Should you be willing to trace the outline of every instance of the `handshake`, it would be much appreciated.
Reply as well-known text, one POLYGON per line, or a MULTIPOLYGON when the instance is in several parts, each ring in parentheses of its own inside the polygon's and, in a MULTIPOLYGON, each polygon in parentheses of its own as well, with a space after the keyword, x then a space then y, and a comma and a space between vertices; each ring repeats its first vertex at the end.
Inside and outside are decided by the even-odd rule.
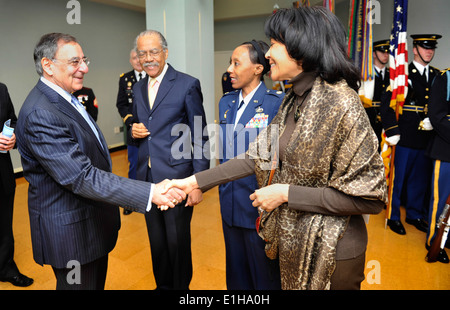
MULTIPOLYGON (((153 203, 157 204, 161 210, 166 210, 170 207, 172 208, 179 202, 185 199, 188 194, 189 195, 186 206, 194 206, 202 201, 202 194, 199 188, 195 175, 183 179, 165 180, 156 185, 160 197, 162 197, 161 203, 155 202, 155 194, 153 198, 153 203)), ((252 200, 252 206, 269 212, 277 208, 284 203, 288 203, 289 199, 289 184, 272 184, 256 190, 249 198, 252 200)))
POLYGON ((193 206, 199 203, 203 200, 202 196, 202 192, 198 189, 198 185, 194 175, 185 179, 169 180, 167 179, 159 183, 154 185, 153 193, 152 202, 157 205, 160 210, 164 211, 169 209, 167 208, 172 208, 183 201, 188 197, 185 206, 193 206))

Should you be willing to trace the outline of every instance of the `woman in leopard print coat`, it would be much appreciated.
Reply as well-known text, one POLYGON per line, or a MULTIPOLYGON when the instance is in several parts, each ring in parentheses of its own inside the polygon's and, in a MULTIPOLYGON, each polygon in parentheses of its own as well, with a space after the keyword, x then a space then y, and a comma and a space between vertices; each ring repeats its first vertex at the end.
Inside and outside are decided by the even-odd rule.
POLYGON ((200 188, 203 192, 218 184, 255 173, 260 187, 251 197, 254 206, 260 208, 261 220, 259 234, 267 242, 266 253, 271 259, 279 259, 282 289, 359 289, 364 277, 365 256, 367 236, 363 215, 380 213, 387 199, 383 162, 377 151, 377 138, 356 92, 359 85, 359 73, 346 54, 345 31, 338 19, 326 9, 317 7, 302 7, 295 9, 280 9, 269 18, 265 26, 265 32, 271 40, 271 46, 266 55, 271 65, 271 77, 275 80, 289 80, 293 85, 286 95, 277 114, 271 123, 250 146, 245 159, 233 159, 212 169, 204 171, 184 180, 172 181, 170 186, 178 186, 188 192, 193 188, 200 188), (271 184, 267 185, 273 162, 276 163, 271 184))

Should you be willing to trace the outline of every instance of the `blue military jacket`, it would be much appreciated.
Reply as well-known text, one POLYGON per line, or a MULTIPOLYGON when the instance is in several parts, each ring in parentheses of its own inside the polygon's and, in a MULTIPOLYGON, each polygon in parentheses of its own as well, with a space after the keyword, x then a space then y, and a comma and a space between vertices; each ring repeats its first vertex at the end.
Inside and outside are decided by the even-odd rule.
MULTIPOLYGON (((221 148, 220 153, 221 156, 220 161, 222 163, 239 155, 243 156, 249 147, 249 143, 255 139, 261 130, 267 127, 277 113, 284 96, 282 92, 269 89, 262 83, 249 102, 238 122, 234 129, 235 120, 239 103, 239 96, 240 90, 236 90, 225 94, 221 99, 219 103, 220 130, 220 144, 221 148)), ((257 209, 253 207, 249 197, 258 187, 255 175, 247 177, 220 185, 219 190, 222 218, 224 222, 230 226, 234 226, 246 228, 255 228, 255 221, 258 215, 257 209)))

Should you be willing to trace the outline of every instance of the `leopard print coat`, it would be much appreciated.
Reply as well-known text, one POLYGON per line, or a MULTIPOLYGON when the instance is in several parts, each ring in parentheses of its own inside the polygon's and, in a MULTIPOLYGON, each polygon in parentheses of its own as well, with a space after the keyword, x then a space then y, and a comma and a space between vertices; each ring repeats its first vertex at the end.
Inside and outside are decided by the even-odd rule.
MULTIPOLYGON (((294 131, 287 145, 280 165, 276 168, 272 183, 292 184, 308 187, 331 187, 348 195, 387 201, 386 185, 382 160, 377 151, 377 140, 357 93, 349 87, 345 81, 329 84, 318 77, 313 84, 309 99, 305 101, 294 131)), ((270 213, 261 212, 261 226, 259 234, 266 242, 266 253, 271 259, 279 256, 282 285, 282 289, 329 289, 331 276, 334 271, 336 248, 337 243, 344 233, 349 219, 348 215, 337 216, 309 213, 290 209, 286 203, 270 213)), ((291 89, 286 95, 277 115, 270 124, 249 147, 248 154, 255 162, 255 173, 260 187, 266 186, 273 156, 277 150, 278 138, 283 133, 288 114, 292 112, 296 96, 291 89)))

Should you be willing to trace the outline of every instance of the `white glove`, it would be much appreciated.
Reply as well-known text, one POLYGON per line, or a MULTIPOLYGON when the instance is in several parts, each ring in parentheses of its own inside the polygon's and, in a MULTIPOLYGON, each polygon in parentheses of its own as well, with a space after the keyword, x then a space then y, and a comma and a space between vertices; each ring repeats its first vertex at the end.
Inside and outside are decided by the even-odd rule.
POLYGON ((431 123, 429 118, 428 117, 424 119, 423 122, 423 129, 427 131, 433 130, 433 127, 431 123))
POLYGON ((395 136, 387 137, 386 138, 386 142, 390 145, 395 145, 399 142, 400 138, 400 135, 393 135, 395 136))

